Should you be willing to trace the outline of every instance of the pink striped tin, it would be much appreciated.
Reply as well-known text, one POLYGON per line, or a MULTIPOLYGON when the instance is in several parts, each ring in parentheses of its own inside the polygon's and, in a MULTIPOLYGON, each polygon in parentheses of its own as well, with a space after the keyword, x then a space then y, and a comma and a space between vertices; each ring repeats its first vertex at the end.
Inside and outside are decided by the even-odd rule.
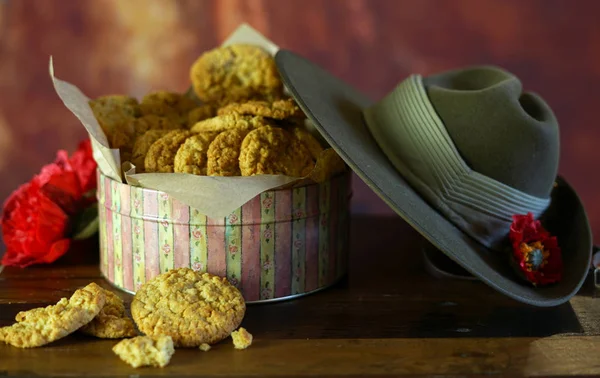
POLYGON ((263 192, 223 219, 211 219, 163 192, 132 186, 112 180, 98 172, 98 199, 99 203, 101 270, 106 279, 118 288, 133 294, 145 282, 159 274, 178 267, 189 267, 197 271, 205 271, 226 277, 239 288, 248 303, 284 300, 307 294, 328 287, 340 279, 347 271, 349 220, 349 204, 351 196, 351 173, 344 173, 325 183, 263 192))

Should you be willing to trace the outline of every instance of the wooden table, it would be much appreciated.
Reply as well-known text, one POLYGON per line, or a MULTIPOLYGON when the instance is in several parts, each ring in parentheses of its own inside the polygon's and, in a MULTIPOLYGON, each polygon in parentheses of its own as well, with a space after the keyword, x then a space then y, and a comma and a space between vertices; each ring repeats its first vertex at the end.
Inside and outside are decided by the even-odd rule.
MULTIPOLYGON (((0 375, 81 376, 152 375, 257 376, 263 377, 316 375, 323 376, 356 375, 360 376, 445 375, 475 376, 484 375, 600 375, 600 299, 593 299, 591 282, 569 303, 556 308, 540 309, 523 305, 502 296, 480 282, 436 279, 425 272, 420 250, 426 245, 423 239, 398 218, 354 218, 353 223, 349 276, 345 281, 328 290, 292 301, 270 304, 249 306, 243 325, 255 335, 255 343, 245 351, 234 350, 228 339, 206 353, 195 349, 178 349, 167 367, 134 369, 119 360, 110 349, 117 341, 95 339, 76 334, 42 348, 22 349, 0 344, 0 375)), ((91 281, 110 287, 100 276, 94 242, 73 250, 56 265, 24 269, 6 268, 0 275, 0 326, 11 324, 18 311, 51 304, 91 281)), ((132 296, 121 294, 129 304, 132 296)))

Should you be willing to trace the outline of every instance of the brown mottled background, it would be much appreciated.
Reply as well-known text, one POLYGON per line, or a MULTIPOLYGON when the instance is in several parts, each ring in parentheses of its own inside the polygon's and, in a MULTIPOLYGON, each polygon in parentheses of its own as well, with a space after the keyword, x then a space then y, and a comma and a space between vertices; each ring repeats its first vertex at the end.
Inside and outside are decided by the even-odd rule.
MULTIPOLYGON (((600 136, 598 117, 600 78, 600 0, 308 0, 181 0, 0 0, 0 198, 4 198, 17 186, 28 179, 61 148, 72 150, 84 135, 84 130, 60 102, 53 90, 48 74, 48 57, 54 55, 57 76, 76 84, 90 97, 112 93, 128 93, 138 96, 155 89, 183 91, 188 87, 188 67, 201 52, 216 46, 241 22, 248 22, 280 45, 306 56, 375 98, 379 98, 409 73, 418 72, 424 74, 474 63, 491 63, 501 65, 521 77, 526 87, 540 93, 552 106, 561 124, 562 149, 560 171, 577 189, 585 202, 596 235, 600 235, 600 174, 598 167, 600 136)), ((385 205, 357 179, 354 211, 382 213, 390 212, 385 205)))

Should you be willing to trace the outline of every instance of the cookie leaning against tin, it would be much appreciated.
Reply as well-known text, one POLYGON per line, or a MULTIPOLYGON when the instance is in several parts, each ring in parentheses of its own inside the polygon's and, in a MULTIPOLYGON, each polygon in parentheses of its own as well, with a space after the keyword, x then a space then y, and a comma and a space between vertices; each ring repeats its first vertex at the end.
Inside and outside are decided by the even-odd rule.
POLYGON ((242 44, 236 44, 228 46, 216 48, 201 55, 191 67, 190 76, 194 90, 199 98, 204 102, 223 105, 231 102, 244 101, 250 99, 276 99, 282 96, 283 86, 273 57, 260 47, 242 44))
POLYGON ((0 328, 0 340, 17 347, 24 348, 38 347, 60 339, 74 332, 82 326, 92 321, 104 306, 106 299, 104 292, 97 284, 92 283, 83 288, 76 290, 69 299, 63 298, 55 305, 19 312, 16 316, 17 323, 10 326, 0 328))
POLYGON ((174 173, 174 160, 178 150, 181 145, 185 140, 193 135, 192 133, 186 130, 174 130, 160 138, 152 144, 148 151, 144 161, 144 167, 146 172, 150 173, 154 172, 167 173, 174 173))
POLYGON ((178 268, 162 274, 144 284, 136 293, 131 306, 132 315, 140 331, 151 337, 162 335, 171 336, 175 345, 181 347, 196 347, 204 343, 213 344, 229 336, 240 324, 244 316, 246 306, 241 293, 223 277, 219 277, 208 273, 200 273, 188 268, 178 268))

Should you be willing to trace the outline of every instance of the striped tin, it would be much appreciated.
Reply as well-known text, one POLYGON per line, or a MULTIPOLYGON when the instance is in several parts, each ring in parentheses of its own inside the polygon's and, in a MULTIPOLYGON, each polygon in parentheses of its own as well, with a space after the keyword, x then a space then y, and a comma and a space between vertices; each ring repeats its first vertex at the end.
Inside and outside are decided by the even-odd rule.
POLYGON ((107 280, 120 289, 133 293, 145 282, 162 273, 174 268, 186 267, 227 277, 242 293, 247 303, 283 300, 317 291, 333 284, 347 272, 347 265, 349 222, 349 205, 351 194, 350 173, 338 176, 325 183, 263 192, 223 219, 211 219, 163 192, 132 186, 112 180, 98 172, 98 199, 99 203, 101 270, 107 280))

